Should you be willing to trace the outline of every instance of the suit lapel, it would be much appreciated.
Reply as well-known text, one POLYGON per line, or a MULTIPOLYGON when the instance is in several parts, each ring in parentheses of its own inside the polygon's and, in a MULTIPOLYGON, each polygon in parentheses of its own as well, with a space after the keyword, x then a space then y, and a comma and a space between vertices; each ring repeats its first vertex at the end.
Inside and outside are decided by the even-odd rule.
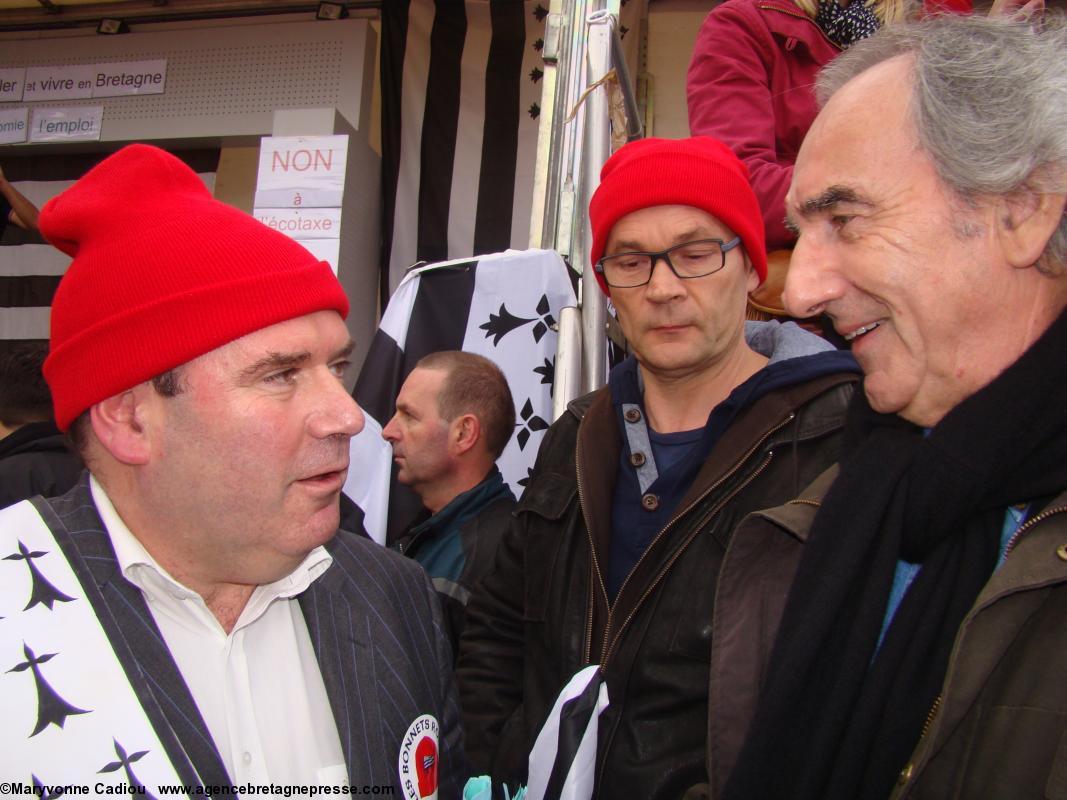
POLYGON ((335 548, 327 546, 335 560, 331 567, 298 598, 304 615, 339 735, 351 784, 393 784, 394 776, 387 768, 395 754, 386 752, 380 704, 381 693, 369 629, 370 621, 344 590, 345 575, 337 560, 340 555, 335 548))

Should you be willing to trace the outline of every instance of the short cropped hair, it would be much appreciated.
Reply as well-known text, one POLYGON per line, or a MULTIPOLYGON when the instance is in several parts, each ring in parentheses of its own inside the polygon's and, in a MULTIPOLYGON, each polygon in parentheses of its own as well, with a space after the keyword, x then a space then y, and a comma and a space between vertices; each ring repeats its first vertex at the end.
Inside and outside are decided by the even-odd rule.
MULTIPOLYGON (((821 72, 816 85, 820 106, 853 77, 878 64, 901 55, 913 55, 911 113, 920 141, 945 185, 970 205, 981 196, 1001 196, 1023 191, 1057 194, 1067 193, 1067 29, 1063 16, 1049 10, 1040 23, 980 16, 941 15, 919 22, 891 25, 849 48, 821 72)), ((1067 265, 1067 216, 1062 217, 1037 266, 1044 274, 1061 275, 1067 265)))
MULTIPOLYGON (((77 416, 68 430, 66 436, 68 447, 81 456, 84 461, 88 461, 88 455, 87 450, 90 425, 90 410, 87 409, 77 416)), ((153 377, 150 381, 154 389, 161 397, 173 397, 181 393, 185 388, 182 378, 182 367, 179 366, 153 377)))
POLYGON ((514 432, 516 413, 511 393, 502 371, 489 359, 479 355, 458 351, 440 351, 424 356, 415 367, 446 372, 446 377, 438 398, 438 413, 447 423, 465 413, 472 413, 479 419, 489 453, 494 461, 499 458, 514 432))
POLYGON ((48 421, 53 418, 53 407, 51 394, 42 372, 42 367, 48 352, 47 342, 20 342, 7 344, 0 348, 0 423, 9 428, 16 428, 30 423, 48 421))

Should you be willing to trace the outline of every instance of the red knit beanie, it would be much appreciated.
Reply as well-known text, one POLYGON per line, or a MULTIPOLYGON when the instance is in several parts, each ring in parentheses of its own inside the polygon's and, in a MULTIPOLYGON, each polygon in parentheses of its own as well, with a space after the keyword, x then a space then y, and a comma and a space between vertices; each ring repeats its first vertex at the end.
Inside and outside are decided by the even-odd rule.
POLYGON ((131 145, 104 160, 66 191, 46 203, 37 220, 43 236, 73 259, 55 294, 51 310, 51 342, 44 373, 53 395, 56 423, 63 432, 90 406, 256 330, 327 308, 347 316, 349 301, 327 262, 316 260, 304 247, 235 208, 213 199, 200 178, 178 158, 150 145, 131 145))
MULTIPOLYGON (((617 221, 629 213, 653 206, 680 205, 698 208, 717 218, 739 236, 761 282, 766 279, 767 267, 764 226, 758 202, 750 185, 747 168, 726 145, 711 137, 699 136, 680 140, 648 138, 626 144, 608 159, 601 170, 601 181, 591 200, 589 211, 593 235, 591 258, 593 265, 603 256, 610 233, 617 221)), ((603 291, 611 294, 602 275, 598 273, 597 278, 603 291)))

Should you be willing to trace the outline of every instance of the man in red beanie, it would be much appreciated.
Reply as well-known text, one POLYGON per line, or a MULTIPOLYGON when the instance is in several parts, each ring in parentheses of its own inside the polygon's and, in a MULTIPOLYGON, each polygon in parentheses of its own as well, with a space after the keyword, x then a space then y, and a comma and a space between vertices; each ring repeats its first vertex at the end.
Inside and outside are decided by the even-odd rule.
POLYGON ((428 738, 443 796, 457 796, 463 775, 462 737, 439 606, 426 576, 408 560, 337 528, 339 493, 348 471, 348 440, 362 429, 364 417, 341 383, 352 345, 344 321, 349 303, 330 267, 284 236, 211 197, 198 177, 179 160, 153 147, 134 144, 105 160, 41 211, 38 224, 46 238, 73 258, 52 305, 50 353, 43 369, 53 394, 57 426, 70 434, 89 468, 75 488, 59 498, 27 500, 0 513, 3 560, 2 659, 10 674, 2 684, 5 718, 0 774, 48 785, 94 785, 101 794, 143 786, 158 797, 166 786, 213 787, 212 794, 251 794, 268 785, 389 787, 399 795, 417 784, 413 753, 428 738))
MULTIPOLYGON (((743 515, 790 500, 836 459, 845 410, 858 370, 852 358, 791 323, 745 323, 746 298, 766 274, 763 224, 745 168, 725 145, 708 137, 675 141, 648 139, 625 145, 606 162, 590 206, 593 269, 613 304, 633 354, 612 370, 607 387, 573 402, 544 438, 533 475, 501 545, 497 564, 469 605, 458 671, 470 756, 477 769, 509 782, 527 781, 527 755, 564 685, 587 664, 598 664, 610 703, 600 717, 591 795, 604 798, 701 796, 727 767, 742 732, 714 712, 716 673, 751 668, 755 655, 732 648, 731 631, 716 629, 717 615, 740 583, 778 579, 759 570, 763 549, 792 543, 732 541, 731 534, 743 515)), ((575 750, 564 735, 575 715, 564 708, 552 774, 567 775, 575 750)), ((746 624, 758 627, 763 610, 750 607, 746 624)))

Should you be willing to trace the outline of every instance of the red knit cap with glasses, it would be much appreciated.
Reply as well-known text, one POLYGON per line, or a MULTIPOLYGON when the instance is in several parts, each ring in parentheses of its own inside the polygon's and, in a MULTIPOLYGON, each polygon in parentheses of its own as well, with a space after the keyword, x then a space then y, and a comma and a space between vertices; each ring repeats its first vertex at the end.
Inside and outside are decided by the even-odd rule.
MULTIPOLYGON (((618 220, 632 212, 653 206, 680 205, 701 209, 719 220, 739 236, 761 282, 766 279, 767 265, 764 226, 758 202, 750 185, 747 168, 725 144, 711 137, 699 136, 680 140, 648 138, 626 144, 608 159, 601 170, 601 181, 590 202, 589 214, 593 235, 591 259, 593 265, 603 256, 611 231, 618 220)), ((596 278, 605 294, 611 294, 602 274, 597 273, 596 278)))
POLYGON ((37 220, 44 238, 74 259, 57 289, 52 305, 50 352, 43 369, 52 392, 57 426, 64 431, 90 406, 254 331, 320 310, 334 310, 347 317, 349 301, 331 268, 294 241, 235 208, 213 199, 201 179, 179 159, 151 145, 130 145, 100 163, 66 191, 46 203, 37 220))

